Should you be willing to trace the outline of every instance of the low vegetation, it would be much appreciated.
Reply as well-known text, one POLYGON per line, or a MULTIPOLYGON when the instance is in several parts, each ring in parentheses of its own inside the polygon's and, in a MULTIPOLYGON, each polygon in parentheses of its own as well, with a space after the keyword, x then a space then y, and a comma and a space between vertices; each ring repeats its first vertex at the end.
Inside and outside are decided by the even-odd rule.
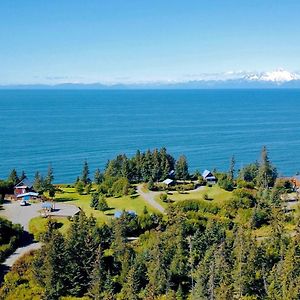
POLYGON ((20 225, 16 224, 13 224, 9 221, 5 219, 1 218, 0 219, 0 263, 4 261, 4 259, 14 252, 18 245, 23 231, 20 225))

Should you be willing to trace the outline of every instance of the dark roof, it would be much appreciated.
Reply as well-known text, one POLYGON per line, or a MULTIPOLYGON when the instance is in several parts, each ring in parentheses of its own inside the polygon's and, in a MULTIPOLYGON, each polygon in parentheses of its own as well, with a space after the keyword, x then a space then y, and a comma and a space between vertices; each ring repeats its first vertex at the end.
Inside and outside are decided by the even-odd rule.
POLYGON ((24 179, 18 183, 15 187, 22 186, 26 186, 30 188, 34 186, 33 185, 31 182, 32 181, 30 181, 26 178, 24 179))

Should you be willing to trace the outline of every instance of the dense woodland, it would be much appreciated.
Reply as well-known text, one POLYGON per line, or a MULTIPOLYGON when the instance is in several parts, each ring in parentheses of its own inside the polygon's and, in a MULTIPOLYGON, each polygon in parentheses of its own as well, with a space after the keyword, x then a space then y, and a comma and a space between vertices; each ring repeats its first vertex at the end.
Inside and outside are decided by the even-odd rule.
MULTIPOLYGON (((267 150, 263 148, 260 161, 246 166, 236 175, 234 157, 231 161, 228 172, 216 173, 220 185, 225 189, 233 190, 231 199, 221 204, 202 199, 196 201, 187 199, 170 205, 165 215, 149 213, 146 208, 141 216, 137 216, 124 212, 121 217, 106 224, 99 225, 93 217, 87 217, 83 212, 74 219, 66 236, 60 233, 55 222, 49 220, 47 232, 42 236, 43 248, 34 254, 29 254, 17 263, 6 277, 0 292, 0 299, 127 299, 131 300, 144 299, 210 299, 248 299, 300 299, 300 233, 299 212, 286 212, 282 205, 281 196, 291 191, 292 187, 288 181, 277 179, 277 171, 268 158, 267 150), (255 230, 267 224, 270 229, 269 234, 261 239, 256 237, 255 230), (295 229, 291 232, 286 229, 286 223, 293 224, 295 229)), ((146 164, 136 172, 136 156, 129 160, 123 156, 110 162, 98 183, 99 188, 107 178, 126 178, 129 183, 141 180, 161 180, 177 163, 166 154, 161 154, 160 166, 154 174, 147 171, 146 164), (124 171, 127 164, 135 166, 124 171)), ((87 168, 79 181, 86 179, 85 186, 89 183, 87 168)))

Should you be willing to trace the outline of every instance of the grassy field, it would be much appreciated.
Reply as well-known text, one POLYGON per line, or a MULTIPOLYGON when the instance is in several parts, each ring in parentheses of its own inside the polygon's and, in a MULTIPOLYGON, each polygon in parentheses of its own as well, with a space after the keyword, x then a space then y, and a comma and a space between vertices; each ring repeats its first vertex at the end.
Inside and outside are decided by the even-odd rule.
POLYGON ((143 198, 138 195, 130 196, 125 196, 117 198, 112 197, 106 198, 108 205, 110 209, 104 212, 98 211, 90 207, 91 195, 79 195, 74 188, 62 187, 62 192, 58 192, 55 197, 55 201, 60 202, 64 202, 75 205, 79 207, 88 215, 92 215, 100 222, 104 222, 114 215, 115 212, 119 210, 130 210, 134 211, 138 214, 141 214, 145 206, 146 206, 149 212, 155 212, 155 209, 146 202, 143 198))
MULTIPOLYGON (((32 219, 31 219, 29 223, 29 232, 33 234, 36 240, 38 240, 40 234, 46 231, 46 226, 49 219, 50 218, 37 217, 32 219)), ((68 230, 70 223, 70 221, 66 218, 52 218, 52 220, 57 222, 59 227, 59 231, 63 234, 68 230)))
MULTIPOLYGON (((225 201, 230 199, 232 195, 232 192, 229 192, 222 189, 217 185, 213 185, 215 186, 209 187, 206 186, 199 190, 181 193, 174 191, 168 193, 168 199, 172 201, 170 202, 172 203, 183 200, 195 200, 204 199, 204 195, 208 195, 208 201, 212 201, 216 203, 222 203, 225 201)), ((166 203, 161 201, 159 195, 157 195, 155 199, 158 203, 160 203, 163 207, 167 207, 169 205, 166 203)))

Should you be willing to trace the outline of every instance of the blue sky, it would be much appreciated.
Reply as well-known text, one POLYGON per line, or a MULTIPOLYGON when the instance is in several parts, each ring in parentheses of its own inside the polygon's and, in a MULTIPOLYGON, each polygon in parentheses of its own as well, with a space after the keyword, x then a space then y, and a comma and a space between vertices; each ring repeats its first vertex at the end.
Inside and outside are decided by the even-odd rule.
POLYGON ((167 80, 185 80, 203 77, 207 74, 222 74, 229 71, 267 71, 281 68, 293 71, 300 71, 300 0, 225 0, 180 0, 94 0, 53 0, 49 1, 23 0, 0 0, 0 84, 32 83, 83 82, 121 82, 167 80))

